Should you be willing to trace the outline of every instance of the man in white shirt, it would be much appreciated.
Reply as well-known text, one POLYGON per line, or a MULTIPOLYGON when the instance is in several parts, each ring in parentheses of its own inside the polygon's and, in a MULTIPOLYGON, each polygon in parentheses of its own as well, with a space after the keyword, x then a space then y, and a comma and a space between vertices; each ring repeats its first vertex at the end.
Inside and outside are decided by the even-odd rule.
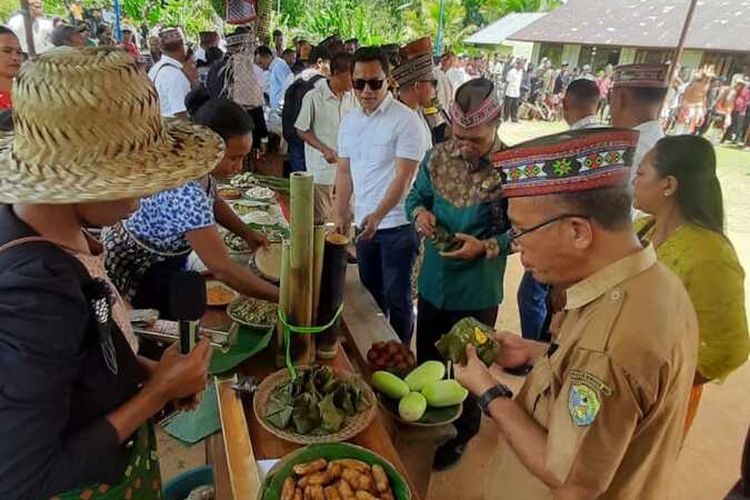
POLYGON ((443 110, 449 110, 454 98, 454 89, 452 84, 446 73, 452 68, 454 56, 449 50, 441 56, 438 66, 435 67, 435 74, 437 81, 437 97, 443 110))
POLYGON ((451 66, 446 72, 446 74, 451 83, 453 93, 452 98, 454 97, 457 90, 461 85, 470 79, 469 76, 462 65, 464 63, 458 60, 455 55, 451 55, 451 66))
POLYGON ((389 70, 389 60, 378 47, 361 48, 356 54, 353 73, 353 87, 361 108, 350 111, 344 118, 340 127, 338 145, 339 162, 336 183, 336 227, 341 234, 349 234, 349 203, 353 192, 355 201, 355 221, 357 229, 357 257, 361 280, 389 319, 392 326, 403 342, 408 343, 413 332, 413 313, 411 275, 418 244, 416 234, 405 213, 404 200, 418 165, 426 152, 422 143, 415 135, 403 133, 423 126, 414 112, 394 99, 388 91, 387 81, 389 70))
POLYGON ((640 131, 640 138, 636 150, 631 171, 631 182, 634 177, 638 166, 643 158, 664 135, 660 115, 668 88, 668 78, 669 66, 662 64, 634 64, 615 67, 613 78, 613 87, 611 99, 611 113, 613 126, 620 128, 632 128, 640 131))
POLYGON ((162 53, 161 59, 149 70, 149 77, 155 86, 159 96, 162 116, 167 117, 187 117, 187 110, 185 104, 185 99, 191 89, 191 83, 183 70, 186 59, 186 49, 181 31, 175 27, 160 31, 159 37, 162 53))
POLYGON ((273 53, 269 47, 265 46, 260 46, 255 51, 255 63, 268 73, 268 89, 270 109, 269 118, 269 129, 278 135, 282 135, 281 116, 281 107, 283 100, 284 93, 289 85, 293 81, 291 68, 288 65, 281 57, 274 57, 273 53))
POLYGON ((336 173, 339 127, 344 116, 358 105, 352 91, 352 79, 351 75, 352 57, 347 52, 334 55, 330 63, 331 77, 304 95, 301 109, 295 124, 299 137, 305 142, 304 151, 306 169, 313 174, 315 186, 314 217, 317 225, 331 221, 333 216, 333 187, 335 183, 336 173))
POLYGON ((504 122, 510 120, 516 124, 518 121, 518 108, 520 103, 521 89, 524 73, 524 63, 520 58, 515 61, 514 67, 509 70, 506 76, 506 82, 504 106, 504 122))
POLYGON ((597 111, 600 96, 600 92, 598 86, 594 81, 586 79, 578 79, 570 83, 565 92, 565 96, 563 100, 563 115, 566 122, 570 127, 570 130, 574 130, 607 127, 598 120, 597 111))
MULTIPOLYGON (((52 21, 44 16, 42 0, 30 0, 29 5, 33 36, 34 47, 36 54, 40 54, 53 47, 50 37, 52 31, 54 27, 52 21)), ((20 42, 22 50, 28 54, 29 50, 26 37, 26 30, 24 20, 22 13, 17 13, 10 18, 7 23, 8 27, 15 32, 20 42)))

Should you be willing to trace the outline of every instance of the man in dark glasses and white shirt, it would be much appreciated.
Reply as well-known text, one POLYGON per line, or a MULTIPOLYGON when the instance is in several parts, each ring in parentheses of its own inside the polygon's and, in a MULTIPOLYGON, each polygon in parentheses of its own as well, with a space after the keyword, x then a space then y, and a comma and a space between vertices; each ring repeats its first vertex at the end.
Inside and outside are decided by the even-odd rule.
POLYGON ((422 125, 416 113, 395 99, 388 91, 389 63, 384 53, 377 47, 366 47, 355 52, 352 78, 354 91, 361 107, 345 115, 339 130, 338 151, 339 160, 336 184, 336 227, 343 234, 348 234, 350 222, 348 206, 353 193, 354 199, 355 224, 357 229, 357 256, 361 280, 386 315, 400 339, 408 344, 413 330, 413 308, 411 290, 411 272, 418 245, 416 234, 406 216, 404 201, 417 168, 428 147, 422 139, 422 125))

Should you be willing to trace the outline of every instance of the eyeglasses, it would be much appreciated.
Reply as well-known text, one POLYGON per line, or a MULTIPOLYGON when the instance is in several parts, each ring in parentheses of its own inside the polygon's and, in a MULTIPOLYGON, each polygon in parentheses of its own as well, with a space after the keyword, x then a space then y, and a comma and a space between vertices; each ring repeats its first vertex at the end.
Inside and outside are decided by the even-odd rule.
POLYGON ((365 86, 369 86, 370 90, 376 91, 380 90, 383 86, 385 79, 372 79, 368 80, 362 79, 354 79, 353 82, 353 88, 360 91, 364 90, 365 86))
POLYGON ((538 230, 554 223, 570 218, 578 218, 589 219, 589 217, 585 215, 575 214, 561 214, 538 224, 528 229, 522 230, 513 227, 507 231, 509 242, 514 242, 519 238, 525 235, 538 230))

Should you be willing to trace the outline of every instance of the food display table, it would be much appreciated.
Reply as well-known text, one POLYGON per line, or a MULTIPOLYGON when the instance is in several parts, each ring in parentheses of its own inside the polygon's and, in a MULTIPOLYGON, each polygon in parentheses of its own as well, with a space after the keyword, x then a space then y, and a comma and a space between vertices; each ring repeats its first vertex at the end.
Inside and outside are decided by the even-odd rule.
MULTIPOLYGON (((365 447, 381 455, 401 471, 411 487, 413 499, 418 500, 426 497, 434 454, 438 446, 455 435, 455 428, 451 425, 429 428, 412 428, 399 426, 378 408, 376 419, 362 433, 350 440, 351 443, 365 447)), ((362 373, 365 378, 369 377, 366 361, 366 353, 373 342, 396 338, 386 319, 358 279, 356 267, 350 266, 347 276, 343 320, 344 347, 340 347, 336 357, 330 361, 321 363, 340 369, 362 373)), ((243 402, 251 440, 256 460, 278 459, 301 446, 296 444, 285 442, 264 429, 255 417, 251 400, 245 398, 243 402)), ((208 462, 213 464, 216 495, 217 500, 232 500, 224 448, 223 437, 220 432, 208 438, 206 449, 208 462)), ((238 373, 262 378, 277 370, 274 347, 270 347, 263 352, 249 359, 239 367, 238 373)), ((228 327, 231 321, 221 309, 211 309, 204 318, 203 325, 208 328, 228 327)))

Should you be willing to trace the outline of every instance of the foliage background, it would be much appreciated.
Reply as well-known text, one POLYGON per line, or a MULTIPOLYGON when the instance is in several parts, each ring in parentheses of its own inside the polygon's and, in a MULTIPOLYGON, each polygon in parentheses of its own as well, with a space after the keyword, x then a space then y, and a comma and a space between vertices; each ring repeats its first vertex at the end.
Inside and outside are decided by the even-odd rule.
MULTIPOLYGON (((297 35, 313 41, 321 40, 334 32, 345 38, 357 37, 364 44, 403 43, 424 36, 436 37, 440 16, 440 0, 260 0, 273 2, 272 27, 283 29, 289 42, 297 35)), ((463 39, 490 23, 512 12, 533 12, 553 9, 560 4, 560 0, 445 0, 444 47, 449 47, 456 51, 464 50, 463 39)), ((166 26, 183 26, 189 35, 195 37, 199 31, 209 29, 222 29, 222 24, 211 4, 212 0, 121 0, 123 15, 135 27, 146 21, 151 27, 159 23, 166 26)), ((44 0, 45 10, 50 16, 57 15, 64 17, 70 0, 44 0)), ((18 8, 19 0, 0 0, 0 19, 7 20, 18 8)), ((86 8, 111 6, 111 0, 82 0, 86 8)))

